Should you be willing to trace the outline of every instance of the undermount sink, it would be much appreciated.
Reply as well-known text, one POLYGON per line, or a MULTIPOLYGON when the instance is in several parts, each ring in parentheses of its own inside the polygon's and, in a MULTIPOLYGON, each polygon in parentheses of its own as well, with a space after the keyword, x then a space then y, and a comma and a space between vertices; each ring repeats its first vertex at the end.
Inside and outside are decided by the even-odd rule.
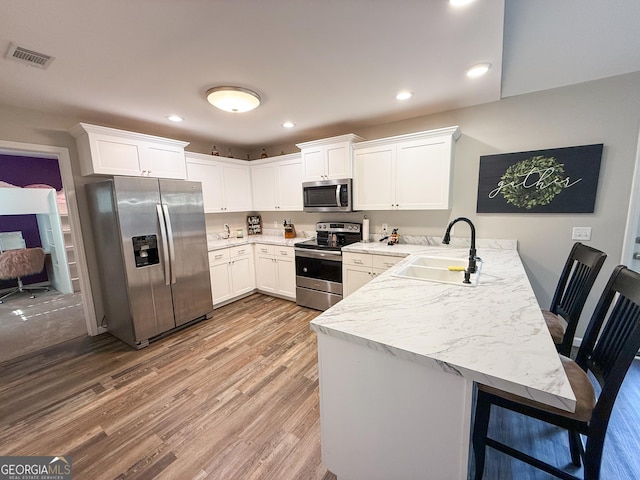
POLYGON ((470 275, 471 284, 463 283, 464 279, 464 271, 468 265, 468 259, 464 258, 451 258, 427 256, 417 256, 408 263, 402 266, 395 272, 391 275, 398 277, 415 279, 434 282, 460 285, 473 287, 477 286, 482 264, 481 260, 477 258, 476 265, 477 265, 476 272, 470 275))

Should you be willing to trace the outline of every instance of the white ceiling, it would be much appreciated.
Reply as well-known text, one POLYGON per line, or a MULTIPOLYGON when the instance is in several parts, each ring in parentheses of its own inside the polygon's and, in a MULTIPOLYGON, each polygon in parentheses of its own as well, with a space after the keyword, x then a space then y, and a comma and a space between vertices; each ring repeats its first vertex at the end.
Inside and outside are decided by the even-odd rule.
POLYGON ((452 8, 446 0, 64 0, 59 2, 36 0, 1 0, 0 13, 0 103, 75 117, 87 122, 120 127, 141 123, 183 139, 196 139, 248 149, 319 138, 347 132, 365 126, 499 100, 504 97, 640 70, 640 0, 479 0, 464 8, 452 8), (204 100, 205 91, 212 86, 229 84, 250 88, 261 94, 263 105, 248 114, 231 114, 216 110, 204 100), (56 57, 48 70, 29 67, 4 56, 11 43, 56 57), (463 75, 465 68, 482 61, 494 65, 487 76, 472 81, 463 75), (412 90, 414 97, 401 103, 394 98, 400 89, 412 90), (165 116, 174 113, 184 116, 185 122, 168 126, 165 116), (287 119, 297 124, 293 130, 280 127, 287 119))

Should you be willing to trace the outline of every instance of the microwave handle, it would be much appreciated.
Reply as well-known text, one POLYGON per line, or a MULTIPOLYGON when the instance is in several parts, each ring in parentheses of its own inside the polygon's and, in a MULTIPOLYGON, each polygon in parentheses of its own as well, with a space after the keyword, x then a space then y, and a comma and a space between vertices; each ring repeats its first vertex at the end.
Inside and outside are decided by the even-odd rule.
POLYGON ((336 186, 336 203, 338 207, 342 207, 340 196, 341 185, 339 184, 337 185, 336 186))

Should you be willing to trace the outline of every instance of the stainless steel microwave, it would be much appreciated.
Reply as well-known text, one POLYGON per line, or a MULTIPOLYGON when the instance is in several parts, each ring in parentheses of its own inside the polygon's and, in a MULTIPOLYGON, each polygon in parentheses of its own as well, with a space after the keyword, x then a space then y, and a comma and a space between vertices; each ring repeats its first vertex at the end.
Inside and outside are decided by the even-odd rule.
POLYGON ((303 211, 308 212, 348 212, 352 211, 352 179, 333 179, 308 182, 303 182, 303 211))

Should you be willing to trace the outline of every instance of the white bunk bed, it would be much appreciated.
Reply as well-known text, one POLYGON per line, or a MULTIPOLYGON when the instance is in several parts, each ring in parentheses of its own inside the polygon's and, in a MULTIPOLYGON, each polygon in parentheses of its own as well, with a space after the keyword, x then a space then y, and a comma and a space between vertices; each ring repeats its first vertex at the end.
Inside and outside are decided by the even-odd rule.
POLYGON ((12 215, 35 214, 37 221, 43 250, 50 256, 51 261, 46 263, 50 283, 57 291, 68 294, 73 293, 73 288, 65 248, 65 244, 57 202, 57 197, 55 189, 37 188, 0 188, 0 215, 12 215))

